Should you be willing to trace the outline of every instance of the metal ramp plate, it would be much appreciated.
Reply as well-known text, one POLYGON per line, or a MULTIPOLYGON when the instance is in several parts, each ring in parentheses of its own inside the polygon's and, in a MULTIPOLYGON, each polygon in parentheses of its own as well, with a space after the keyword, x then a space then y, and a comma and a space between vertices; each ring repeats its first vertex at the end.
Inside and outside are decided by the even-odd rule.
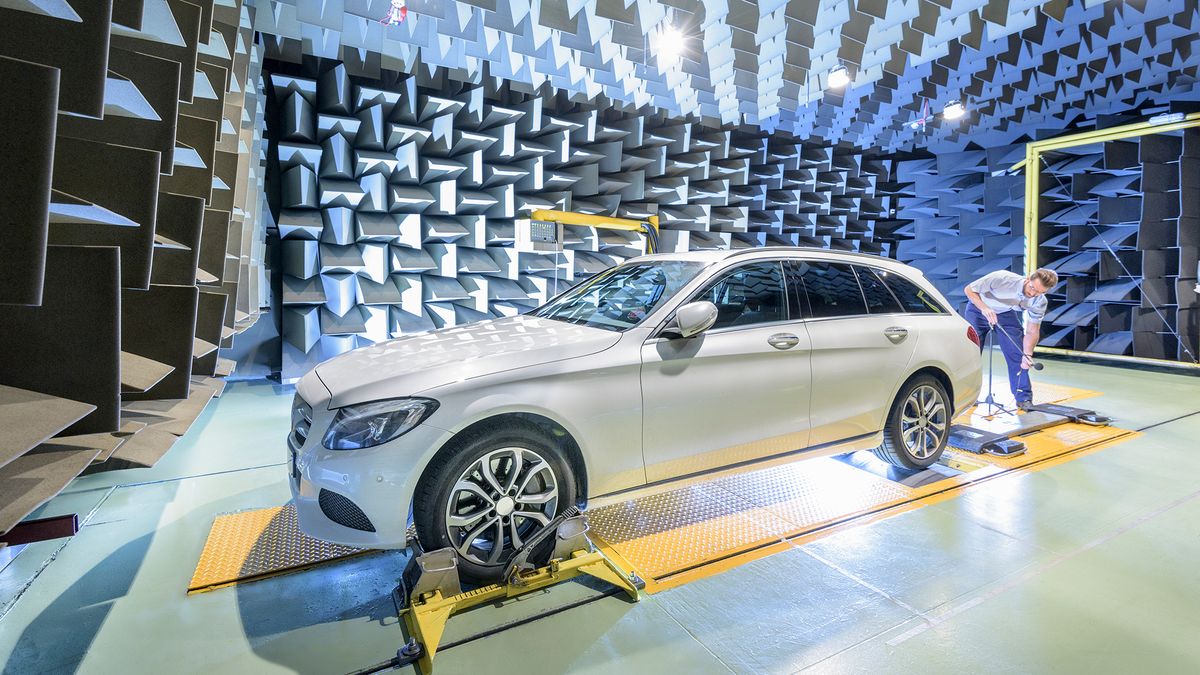
MULTIPOLYGON (((948 448, 941 463, 948 475, 941 480, 920 481, 910 486, 889 477, 888 470, 873 471, 833 458, 809 459, 731 474, 587 510, 593 539, 601 549, 646 580, 649 594, 705 577, 840 529, 911 509, 950 496, 981 481, 1015 470, 1038 470, 1135 435, 1126 430, 1073 423, 1058 424, 1031 430, 1021 436, 1029 451, 1016 457, 985 456, 948 448)), ((1038 384, 1038 402, 1061 401, 1095 394, 1081 390, 1038 384)))
POLYGON ((849 513, 905 498, 909 489, 827 457, 726 477, 588 511, 591 534, 616 551, 647 582, 783 541, 789 533, 829 524, 849 513))
POLYGON ((207 591, 239 583, 296 571, 332 561, 369 553, 368 550, 337 545, 308 537, 299 531, 294 505, 281 506, 216 516, 188 589, 188 594, 207 591))

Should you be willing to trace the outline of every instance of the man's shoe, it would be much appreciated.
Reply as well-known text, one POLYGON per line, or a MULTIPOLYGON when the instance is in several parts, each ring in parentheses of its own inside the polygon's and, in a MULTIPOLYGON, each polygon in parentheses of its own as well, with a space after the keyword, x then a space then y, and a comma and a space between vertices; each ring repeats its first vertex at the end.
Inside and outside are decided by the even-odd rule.
POLYGON ((1032 401, 1018 401, 1017 404, 1017 408, 1022 411, 1027 411, 1034 405, 1032 401))

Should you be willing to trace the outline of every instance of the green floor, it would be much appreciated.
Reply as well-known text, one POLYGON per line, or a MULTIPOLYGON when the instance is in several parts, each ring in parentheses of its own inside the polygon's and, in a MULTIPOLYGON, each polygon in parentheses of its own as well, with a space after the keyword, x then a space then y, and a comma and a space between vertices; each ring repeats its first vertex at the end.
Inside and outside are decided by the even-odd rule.
MULTIPOLYGON (((1200 414, 1153 427, 1133 440, 1040 472, 1003 477, 971 488, 960 497, 842 532, 633 603, 610 597, 447 650, 437 658, 438 673, 601 673, 978 672, 1197 673, 1200 665, 1200 414)), ((285 504, 288 493, 282 458, 291 391, 266 384, 232 384, 157 467, 82 477, 37 514, 78 513, 84 526, 73 539, 33 544, 0 564, 0 660, 5 672, 170 673, 346 673, 390 658, 402 639, 389 593, 405 561, 400 553, 379 554, 297 574, 188 597, 185 589, 215 513, 285 504)), ((1105 392, 1088 405, 1114 416, 1124 428, 1141 428, 1200 410, 1200 378, 1048 361, 1040 379, 1105 392)), ((486 607, 453 620, 446 639, 452 640, 597 593, 573 582, 498 608, 486 607)))

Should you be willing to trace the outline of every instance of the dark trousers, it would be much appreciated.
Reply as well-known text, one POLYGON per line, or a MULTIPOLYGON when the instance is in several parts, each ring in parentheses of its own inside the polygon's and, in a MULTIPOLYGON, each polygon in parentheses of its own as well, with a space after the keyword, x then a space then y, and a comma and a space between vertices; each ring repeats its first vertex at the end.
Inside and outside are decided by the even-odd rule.
MULTIPOLYGON (((997 324, 1009 337, 997 330, 992 340, 1000 346, 1003 356, 1006 361, 1011 390, 1017 403, 1032 401, 1032 389, 1028 370, 1022 368, 1024 331, 1016 311, 997 312, 997 324)), ((968 302, 964 317, 975 329, 979 336, 982 350, 987 343, 988 336, 994 329, 983 314, 973 304, 968 302)))

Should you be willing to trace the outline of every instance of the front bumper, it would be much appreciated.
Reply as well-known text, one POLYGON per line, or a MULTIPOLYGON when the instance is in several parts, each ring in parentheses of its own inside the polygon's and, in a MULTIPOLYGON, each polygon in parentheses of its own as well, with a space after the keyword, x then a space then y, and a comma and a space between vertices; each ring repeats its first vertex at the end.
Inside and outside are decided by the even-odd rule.
POLYGON ((423 423, 391 442, 365 449, 332 451, 323 447, 321 440, 335 413, 324 408, 324 401, 314 406, 308 436, 298 442, 294 433, 288 437, 289 482, 301 532, 311 537, 340 544, 364 548, 401 548, 405 546, 412 495, 426 461, 449 435, 446 431, 423 423))

